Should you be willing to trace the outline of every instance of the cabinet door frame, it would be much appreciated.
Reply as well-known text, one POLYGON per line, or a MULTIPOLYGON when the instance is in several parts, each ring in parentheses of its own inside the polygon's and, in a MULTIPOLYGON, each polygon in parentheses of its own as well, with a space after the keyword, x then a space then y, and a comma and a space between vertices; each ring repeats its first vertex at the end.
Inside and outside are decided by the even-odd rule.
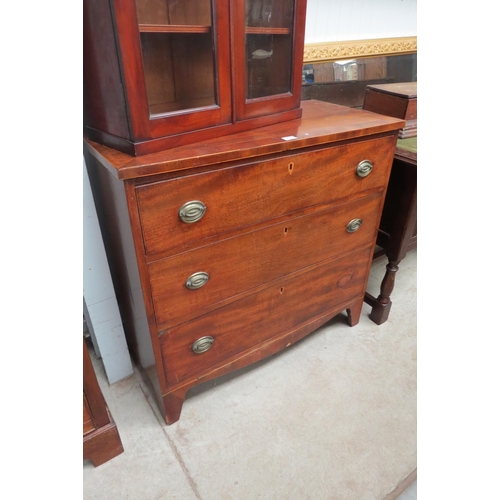
POLYGON ((132 141, 141 141, 175 135, 229 123, 232 119, 230 56, 229 0, 212 0, 212 25, 216 92, 218 97, 218 104, 207 106, 206 109, 199 108, 151 117, 149 111, 139 28, 135 0, 111 0, 116 28, 116 40, 120 61, 130 125, 130 133, 132 141))
POLYGON ((279 94, 251 99, 247 99, 247 79, 245 25, 245 0, 231 0, 231 23, 232 29, 231 36, 233 81, 234 85, 233 92, 233 104, 235 115, 235 121, 239 121, 257 117, 286 111, 299 108, 301 95, 305 24, 306 12, 306 0, 294 0, 293 34, 291 42, 291 89, 289 93, 279 94))

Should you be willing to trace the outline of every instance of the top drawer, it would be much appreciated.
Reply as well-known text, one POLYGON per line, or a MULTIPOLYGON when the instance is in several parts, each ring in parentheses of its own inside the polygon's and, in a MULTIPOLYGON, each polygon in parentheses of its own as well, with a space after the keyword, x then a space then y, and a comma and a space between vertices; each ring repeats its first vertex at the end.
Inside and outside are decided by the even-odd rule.
POLYGON ((275 159, 202 173, 136 187, 137 199, 146 253, 150 256, 164 252, 177 253, 202 245, 204 239, 241 227, 272 219, 297 210, 334 201, 366 191, 385 188, 394 152, 395 136, 339 146, 306 153, 285 156, 275 159), (357 166, 366 159, 373 167, 369 174, 363 177, 357 166), (183 206, 188 217, 200 218, 194 222, 181 220, 180 210, 183 206))

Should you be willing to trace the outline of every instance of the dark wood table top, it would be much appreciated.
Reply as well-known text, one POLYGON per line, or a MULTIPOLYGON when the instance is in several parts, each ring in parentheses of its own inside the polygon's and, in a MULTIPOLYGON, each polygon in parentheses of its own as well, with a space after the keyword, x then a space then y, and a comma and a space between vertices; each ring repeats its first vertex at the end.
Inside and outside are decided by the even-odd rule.
POLYGON ((381 84, 367 85, 366 88, 393 95, 398 96, 409 99, 417 99, 417 82, 405 82, 403 83, 381 84))

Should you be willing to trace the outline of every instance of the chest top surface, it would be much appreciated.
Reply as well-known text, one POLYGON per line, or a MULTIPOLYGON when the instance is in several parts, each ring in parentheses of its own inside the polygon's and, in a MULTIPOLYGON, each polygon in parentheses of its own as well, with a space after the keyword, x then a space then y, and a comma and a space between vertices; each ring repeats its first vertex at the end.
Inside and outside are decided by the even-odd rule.
POLYGON ((192 145, 182 146, 138 157, 134 157, 89 140, 84 140, 85 148, 119 179, 126 180, 173 172, 182 171, 187 169, 225 163, 238 160, 295 150, 308 147, 362 138, 374 135, 393 132, 402 128, 405 124, 404 120, 316 100, 302 101, 302 118, 243 132, 215 138, 192 145))

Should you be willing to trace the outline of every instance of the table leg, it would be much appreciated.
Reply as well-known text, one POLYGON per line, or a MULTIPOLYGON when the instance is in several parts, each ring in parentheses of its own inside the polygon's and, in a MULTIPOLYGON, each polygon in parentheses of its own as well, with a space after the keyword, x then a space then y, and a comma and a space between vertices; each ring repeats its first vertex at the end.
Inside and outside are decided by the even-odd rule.
POLYGON ((389 238, 385 252, 389 261, 386 267, 386 272, 381 284, 380 293, 377 298, 366 292, 364 301, 373 307, 369 316, 372 321, 379 325, 383 323, 388 319, 392 304, 390 297, 395 285, 395 279, 399 264, 405 258, 416 223, 417 213, 417 173, 415 165, 395 159, 388 189, 388 196, 384 210, 392 224, 388 227, 389 238))
POLYGON ((395 275, 399 268, 398 265, 400 260, 396 261, 390 261, 386 267, 386 272, 382 281, 380 289, 380 293, 377 299, 372 300, 368 303, 372 306, 372 310, 369 316, 370 319, 379 325, 387 321, 392 304, 390 297, 395 285, 395 275))

